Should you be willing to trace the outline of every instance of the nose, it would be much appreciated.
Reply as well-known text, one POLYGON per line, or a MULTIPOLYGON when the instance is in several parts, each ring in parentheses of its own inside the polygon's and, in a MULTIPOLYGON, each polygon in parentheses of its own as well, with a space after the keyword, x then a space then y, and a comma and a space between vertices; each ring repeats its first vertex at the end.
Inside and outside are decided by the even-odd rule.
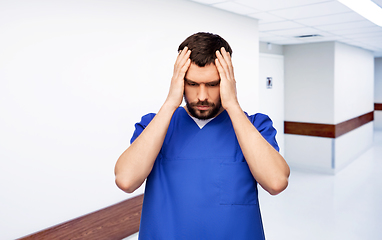
POLYGON ((204 101, 208 99, 208 92, 207 88, 204 84, 200 84, 199 86, 198 97, 199 101, 204 101))

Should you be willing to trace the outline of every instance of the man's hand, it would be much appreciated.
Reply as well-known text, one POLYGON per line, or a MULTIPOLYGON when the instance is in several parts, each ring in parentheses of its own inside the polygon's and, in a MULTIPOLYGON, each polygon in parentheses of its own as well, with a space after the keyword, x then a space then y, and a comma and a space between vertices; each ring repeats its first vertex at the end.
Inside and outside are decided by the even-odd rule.
POLYGON ((191 63, 190 57, 191 51, 190 49, 189 51, 187 45, 184 49, 179 52, 178 56, 174 65, 174 70, 169 92, 166 102, 175 108, 179 107, 182 102, 184 89, 184 78, 187 71, 191 63))
POLYGON ((221 101, 223 108, 227 109, 234 105, 238 105, 236 90, 236 82, 234 76, 233 66, 231 60, 230 54, 222 47, 220 52, 216 51, 217 60, 215 58, 215 64, 219 73, 221 81, 220 84, 220 93, 221 101))

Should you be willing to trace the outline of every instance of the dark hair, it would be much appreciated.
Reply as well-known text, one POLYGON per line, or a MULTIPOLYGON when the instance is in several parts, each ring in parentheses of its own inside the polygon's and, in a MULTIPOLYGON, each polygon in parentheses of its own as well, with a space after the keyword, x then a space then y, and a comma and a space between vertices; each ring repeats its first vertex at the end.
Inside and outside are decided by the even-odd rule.
POLYGON ((212 63, 215 64, 216 55, 216 51, 224 47, 227 52, 232 56, 232 50, 227 41, 226 41, 221 37, 219 35, 205 32, 200 32, 194 34, 190 36, 180 44, 179 49, 178 47, 178 52, 182 50, 187 46, 191 50, 191 54, 190 56, 191 62, 199 66, 199 67, 203 67, 212 63))

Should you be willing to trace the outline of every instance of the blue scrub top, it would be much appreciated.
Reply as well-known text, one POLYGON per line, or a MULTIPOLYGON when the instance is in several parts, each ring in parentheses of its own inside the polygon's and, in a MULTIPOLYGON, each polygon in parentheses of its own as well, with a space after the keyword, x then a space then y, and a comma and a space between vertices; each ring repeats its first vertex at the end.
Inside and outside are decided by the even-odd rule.
MULTIPOLYGON (((147 178, 140 226, 139 239, 172 240, 236 240, 265 239, 258 201, 257 183, 250 171, 239 145, 228 113, 224 111, 200 129, 184 108, 179 107, 174 113, 161 149, 151 172, 147 178)), ((267 141, 278 151, 279 149, 275 138, 276 132, 269 117, 258 113, 247 117, 267 141)), ((135 125, 135 131, 131 141, 132 143, 156 115, 151 113, 142 117, 141 121, 135 125)))

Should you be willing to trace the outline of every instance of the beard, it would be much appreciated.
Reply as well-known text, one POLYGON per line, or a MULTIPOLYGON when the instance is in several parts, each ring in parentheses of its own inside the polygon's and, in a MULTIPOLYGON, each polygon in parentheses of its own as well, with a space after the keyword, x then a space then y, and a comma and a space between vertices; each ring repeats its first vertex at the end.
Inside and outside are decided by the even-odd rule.
POLYGON ((187 108, 191 116, 203 120, 209 119, 215 117, 219 112, 221 108, 221 102, 220 98, 219 100, 216 104, 211 102, 206 101, 208 100, 190 103, 184 95, 184 99, 186 103, 187 108), (201 105, 203 106, 207 106, 211 107, 207 110, 200 110, 196 107, 201 105))

